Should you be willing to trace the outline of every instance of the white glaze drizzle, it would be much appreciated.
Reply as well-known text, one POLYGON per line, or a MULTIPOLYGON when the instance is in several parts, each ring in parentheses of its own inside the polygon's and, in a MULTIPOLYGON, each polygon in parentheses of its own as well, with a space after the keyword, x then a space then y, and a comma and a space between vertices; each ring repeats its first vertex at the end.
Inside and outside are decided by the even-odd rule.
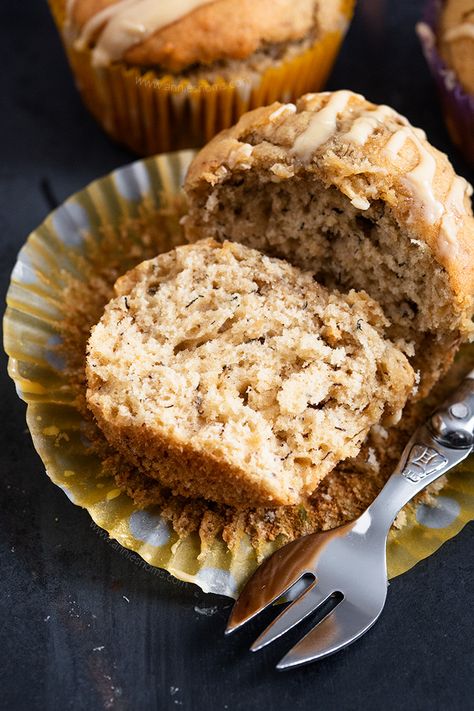
POLYGON ((282 105, 277 109, 272 112, 269 116, 269 120, 273 122, 281 116, 283 115, 296 113, 297 109, 296 105, 292 103, 288 103, 282 105))
MULTIPOLYGON (((105 66, 116 60, 120 60, 130 48, 144 40, 158 30, 175 22, 199 7, 214 0, 117 0, 119 1, 105 8, 91 17, 84 25, 75 43, 76 49, 82 49, 88 46, 98 31, 99 34, 92 52, 92 61, 95 66, 105 66)), ((67 8, 70 17, 75 0, 71 0, 67 8)))
POLYGON ((310 160, 314 152, 318 147, 327 142, 332 135, 336 132, 337 126, 337 117, 346 107, 350 99, 354 95, 351 91, 342 90, 333 93, 326 105, 312 116, 307 127, 296 139, 293 145, 292 152, 301 160, 306 162, 310 160))
POLYGON ((454 41, 458 39, 463 39, 467 38, 474 39, 474 23, 467 22, 451 28, 444 33, 443 39, 448 42, 454 41))
MULTIPOLYGON (((454 176, 443 205, 436 197, 434 191, 434 181, 437 165, 435 157, 423 143, 427 139, 424 130, 411 126, 407 119, 388 106, 382 105, 375 109, 363 112, 355 119, 347 132, 340 136, 343 141, 363 146, 376 129, 388 116, 395 118, 400 126, 389 138, 382 151, 391 160, 395 159, 408 139, 414 143, 418 153, 418 161, 415 167, 402 178, 421 211, 426 222, 431 225, 440 220, 438 245, 440 253, 447 259, 458 250, 457 236, 465 213, 464 196, 472 194, 472 188, 462 177, 454 176)), ((338 91, 331 95, 325 106, 313 115, 306 129, 295 139, 291 152, 301 160, 308 162, 312 157, 314 152, 337 132, 337 118, 346 107, 353 94, 349 91, 338 91)), ((363 211, 371 206, 365 195, 358 195, 346 187, 344 190, 354 206, 363 211)), ((289 109, 291 113, 295 112, 293 104, 279 108, 270 116, 270 120, 277 118, 289 109)), ((307 110, 311 110, 310 102, 317 95, 306 95, 307 110)))
POLYGON ((76 0, 66 0, 65 13, 65 18, 64 25, 62 30, 64 39, 66 40, 68 44, 73 43, 75 38, 73 29, 72 24, 72 13, 76 0))
MULTIPOLYGON (((426 222, 432 224, 441 218, 444 212, 444 207, 435 197, 433 183, 436 170, 436 159, 422 143, 426 136, 424 132, 411 126, 407 120, 392 109, 382 105, 376 109, 364 112, 354 121, 351 127, 341 138, 346 141, 363 145, 388 115, 395 117, 403 124, 401 128, 394 132, 384 148, 384 152, 394 160, 409 137, 413 141, 418 151, 419 159, 417 165, 402 178, 415 199, 420 205, 426 222)), ((296 138, 291 152, 301 160, 308 162, 316 150, 330 139, 336 132, 338 115, 344 110, 353 94, 348 91, 338 91, 331 95, 325 106, 314 114, 305 130, 296 138)), ((360 209, 368 209, 369 203, 365 196, 351 195, 351 202, 360 209)))
POLYGON ((434 224, 444 214, 444 207, 435 197, 433 183, 436 170, 436 160, 429 150, 423 145, 420 139, 420 134, 408 124, 394 133, 386 144, 384 151, 393 161, 408 138, 415 144, 418 151, 419 160, 416 166, 406 174, 403 180, 416 200, 421 204, 424 217, 428 224, 434 224))
POLYGON ((399 129, 393 133, 387 142, 383 150, 391 159, 395 158, 398 154, 406 141, 411 135, 411 133, 407 125, 400 129, 399 129))
POLYGON ((453 180, 445 200, 445 212, 440 223, 439 246, 441 255, 448 260, 453 260, 457 255, 459 251, 459 244, 457 238, 463 217, 466 213, 465 204, 465 195, 472 195, 472 187, 465 179, 459 176, 455 176, 453 180))
MULTIPOLYGON (((350 130, 341 136, 347 141, 363 145, 384 118, 390 116, 396 117, 404 125, 392 134, 383 150, 392 160, 396 157, 408 138, 414 142, 419 153, 419 161, 416 167, 405 176, 405 180, 409 185, 413 194, 420 199, 424 209, 424 216, 431 224, 441 217, 439 232, 438 246, 441 256, 449 261, 455 259, 459 251, 458 235, 466 210, 464 202, 466 193, 469 197, 473 191, 472 186, 462 177, 454 176, 443 205, 435 197, 433 189, 433 181, 436 169, 436 160, 421 142, 427 138, 425 132, 410 125, 407 119, 390 108, 382 105, 376 110, 364 112, 354 122, 350 130)), ((350 200, 357 208, 356 199, 350 200)))
POLYGON ((353 123, 349 131, 342 135, 343 140, 360 145, 365 145, 368 139, 383 122, 386 117, 391 116, 399 118, 406 124, 406 119, 397 114, 392 108, 381 104, 378 108, 370 111, 364 111, 353 123))

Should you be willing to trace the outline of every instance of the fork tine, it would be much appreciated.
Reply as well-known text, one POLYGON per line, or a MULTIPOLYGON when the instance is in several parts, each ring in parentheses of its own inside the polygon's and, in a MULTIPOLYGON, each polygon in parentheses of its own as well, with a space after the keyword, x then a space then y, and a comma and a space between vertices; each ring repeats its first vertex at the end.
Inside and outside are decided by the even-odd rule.
POLYGON ((258 614, 284 594, 308 571, 301 563, 300 556, 312 543, 310 536, 297 540, 279 549, 260 566, 246 584, 233 608, 226 631, 226 635, 240 627, 258 614))
POLYGON ((272 581, 274 585, 263 583, 264 576, 258 575, 260 568, 245 587, 233 607, 225 633, 227 635, 233 632, 248 622, 286 593, 305 573, 300 572, 291 579, 287 579, 284 585, 275 585, 276 581, 272 581), (262 578, 261 585, 259 579, 262 578), (254 579, 258 574, 257 580, 254 579))
POLYGON ((258 651, 284 634, 295 626, 304 619, 331 596, 332 593, 322 589, 316 582, 303 592, 301 596, 287 606, 270 624, 258 638, 251 647, 251 651, 258 651))
POLYGON ((355 641, 365 633, 377 620, 378 614, 374 616, 364 612, 348 601, 344 599, 286 654, 277 665, 277 669, 282 670, 291 668, 317 660, 334 653, 355 641))

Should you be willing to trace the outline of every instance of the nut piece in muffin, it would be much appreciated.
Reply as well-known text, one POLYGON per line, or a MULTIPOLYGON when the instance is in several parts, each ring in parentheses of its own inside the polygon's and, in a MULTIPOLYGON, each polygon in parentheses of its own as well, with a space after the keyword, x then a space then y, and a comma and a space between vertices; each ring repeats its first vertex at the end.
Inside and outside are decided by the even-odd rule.
POLYGON ((271 506, 297 503, 313 492, 323 477, 341 460, 356 455, 372 424, 396 420, 414 384, 414 373, 404 355, 383 335, 387 322, 380 308, 365 293, 332 294, 313 280, 312 275, 242 245, 204 240, 194 245, 183 246, 141 264, 116 282, 116 296, 107 306, 101 320, 92 330, 87 353, 87 402, 108 441, 144 474, 155 478, 178 495, 201 497, 241 507, 258 505, 271 506))
POLYGON ((185 183, 190 212, 183 222, 190 242, 208 235, 220 241, 235 240, 313 272, 318 282, 344 292, 351 289, 364 290, 379 303, 390 323, 388 336, 403 347, 421 378, 419 395, 424 395, 447 369, 461 343, 472 337, 474 278, 474 221, 470 202, 471 186, 455 173, 446 156, 431 146, 422 132, 388 106, 377 106, 349 91, 305 95, 295 104, 275 104, 248 113, 232 128, 216 136, 193 160, 185 183))

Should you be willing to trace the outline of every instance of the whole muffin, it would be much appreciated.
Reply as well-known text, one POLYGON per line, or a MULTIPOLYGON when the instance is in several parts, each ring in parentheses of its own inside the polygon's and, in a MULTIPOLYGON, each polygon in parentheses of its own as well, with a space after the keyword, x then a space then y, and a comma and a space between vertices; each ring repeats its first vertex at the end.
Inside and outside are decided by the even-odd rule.
POLYGON ((460 148, 467 159, 474 165, 474 0, 429 0, 426 7, 423 21, 416 26, 423 46, 424 52, 437 85, 448 130, 454 143, 460 148))
POLYGON ((400 344, 420 378, 419 396, 425 394, 447 369, 462 342, 472 338, 474 279, 474 222, 470 199, 472 187, 455 173, 446 156, 427 143, 425 134, 388 106, 376 106, 350 91, 306 95, 295 104, 274 104, 246 114, 234 127, 218 135, 197 155, 189 169, 185 185, 190 210, 183 222, 189 241, 208 236, 218 240, 235 240, 279 257, 315 274, 316 279, 329 288, 365 290, 383 309, 390 323, 389 337, 400 344))
POLYGON ((49 0, 61 30, 70 61, 85 102, 110 134, 136 151, 142 154, 198 145, 235 120, 246 110, 278 98, 290 99, 309 89, 319 88, 331 67, 352 12, 353 0, 160 0, 49 0))

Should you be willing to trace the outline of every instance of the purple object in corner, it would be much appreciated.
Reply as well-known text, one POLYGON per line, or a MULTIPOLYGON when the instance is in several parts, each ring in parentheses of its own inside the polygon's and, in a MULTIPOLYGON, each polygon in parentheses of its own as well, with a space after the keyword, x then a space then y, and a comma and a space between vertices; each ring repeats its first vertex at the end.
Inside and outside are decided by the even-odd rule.
POLYGON ((474 165, 474 96, 466 93, 458 81, 455 72, 447 67, 440 55, 437 48, 437 30, 438 20, 442 7, 442 0, 428 0, 425 7, 422 20, 416 27, 417 33, 420 39, 425 57, 437 86, 447 127, 453 141, 470 163, 474 165))

